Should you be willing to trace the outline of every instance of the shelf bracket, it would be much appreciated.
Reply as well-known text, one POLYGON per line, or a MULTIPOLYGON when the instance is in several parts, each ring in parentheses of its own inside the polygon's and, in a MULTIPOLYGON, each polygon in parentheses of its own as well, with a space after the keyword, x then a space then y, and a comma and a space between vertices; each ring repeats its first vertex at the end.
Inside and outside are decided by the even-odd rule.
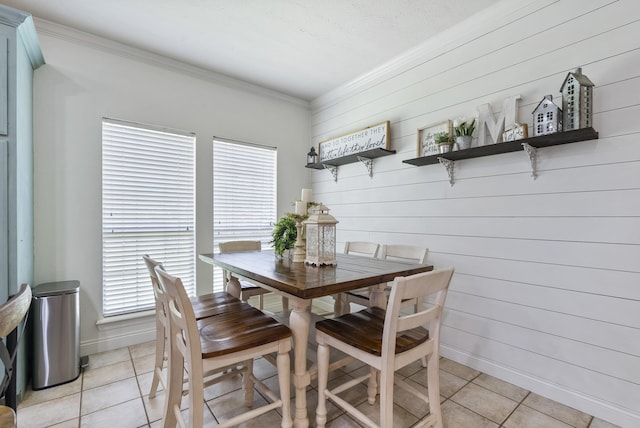
POLYGON ((335 183, 336 182, 338 181, 337 175, 338 171, 338 167, 333 165, 323 164, 324 168, 330 171, 333 177, 335 183))
POLYGON ((370 178, 374 177, 373 176, 372 165, 373 167, 373 159, 360 156, 357 156, 357 159, 364 164, 367 169, 370 178))
POLYGON ((537 170, 536 172, 537 164, 537 149, 529 144, 527 143, 522 143, 522 146, 525 152, 528 154, 531 165, 531 177, 535 180, 537 177, 537 170))
POLYGON ((451 160, 441 157, 437 157, 438 161, 446 168, 449 179, 450 185, 453 186, 454 184, 454 166, 455 162, 451 160))

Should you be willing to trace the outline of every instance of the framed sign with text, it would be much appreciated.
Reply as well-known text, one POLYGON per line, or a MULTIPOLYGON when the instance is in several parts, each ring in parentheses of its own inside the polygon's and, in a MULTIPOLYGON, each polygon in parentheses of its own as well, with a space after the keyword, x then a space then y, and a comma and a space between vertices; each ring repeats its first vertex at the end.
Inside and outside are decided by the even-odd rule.
POLYGON ((323 141, 319 143, 319 162, 324 162, 352 155, 357 155, 377 148, 389 150, 389 136, 390 122, 387 121, 323 141))
POLYGON ((417 133, 418 137, 417 156, 420 157, 429 156, 440 152, 436 143, 436 137, 440 134, 446 133, 447 134, 452 135, 452 122, 449 120, 443 122, 418 129, 417 133))

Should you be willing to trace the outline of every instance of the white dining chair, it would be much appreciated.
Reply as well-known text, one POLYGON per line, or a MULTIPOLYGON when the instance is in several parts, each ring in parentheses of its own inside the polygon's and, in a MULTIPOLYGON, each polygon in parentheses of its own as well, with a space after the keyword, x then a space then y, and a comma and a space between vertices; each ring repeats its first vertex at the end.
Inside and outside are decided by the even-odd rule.
MULTIPOLYGON (((378 258, 385 260, 394 260, 425 264, 428 253, 428 248, 418 246, 399 244, 390 244, 388 245, 383 245, 378 258)), ((351 302, 366 307, 369 307, 371 288, 364 288, 345 293, 345 303, 349 312, 351 302)), ((413 300, 404 302, 404 306, 412 304, 417 308, 420 302, 413 300)), ((385 291, 387 296, 390 294, 390 288, 387 286, 385 291)))
MULTIPOLYGON (((344 254, 365 257, 376 258, 378 255, 380 244, 372 242, 360 241, 346 241, 344 248, 344 254)), ((350 312, 350 306, 345 292, 331 296, 334 298, 334 314, 337 316, 350 312)), ((368 292, 368 288, 360 290, 363 292, 368 292)))
POLYGON ((453 272, 453 267, 397 278, 393 282, 387 310, 374 307, 316 323, 316 333, 318 368, 318 403, 316 411, 317 428, 325 427, 327 416, 327 399, 368 427, 397 428, 393 420, 393 406, 394 384, 419 398, 429 407, 429 413, 416 426, 443 427, 440 403, 439 380, 439 349, 440 327, 445 299, 453 272), (330 364, 330 347, 368 364, 371 370, 366 374, 329 389, 328 380, 330 364), (378 388, 377 375, 379 371, 380 423, 376 423, 340 396, 345 391, 368 379, 367 398, 369 404, 374 405, 378 388), (427 376, 427 396, 402 380, 393 377, 396 371, 425 355, 428 355, 427 376), (421 307, 418 312, 406 315, 401 312, 402 301, 415 298, 430 299, 429 307, 421 307))
MULTIPOLYGON (((155 398, 160 384, 166 390, 166 380, 163 369, 167 358, 169 326, 168 313, 168 304, 164 291, 160 288, 155 268, 164 269, 161 263, 144 254, 143 259, 148 270, 153 289, 155 302, 156 320, 155 361, 149 396, 150 400, 155 398)), ((245 305, 238 299, 225 292, 216 292, 199 296, 191 297, 190 300, 196 320, 202 319, 222 313, 240 310, 245 305)), ((208 378, 205 383, 210 384, 216 381, 210 377, 218 372, 204 374, 208 378)))
MULTIPOLYGON (((261 250, 261 241, 256 241, 241 240, 237 241, 230 241, 218 244, 220 253, 227 253, 249 251, 257 251, 261 250)), ((259 309, 264 310, 264 295, 270 292, 270 291, 255 284, 244 280, 239 280, 241 291, 240 299, 247 302, 252 296, 259 296, 259 309)), ((223 271, 223 283, 226 291, 227 284, 231 278, 231 274, 227 271, 223 271)), ((282 306, 284 314, 288 312, 288 299, 282 296, 282 306)))
POLYGON ((217 425, 221 428, 235 426, 277 408, 281 408, 282 416, 281 426, 288 428, 292 426, 290 407, 290 369, 289 352, 292 346, 290 329, 256 308, 242 302, 242 308, 236 311, 220 314, 197 321, 189 299, 180 279, 157 267, 156 272, 159 284, 167 298, 169 326, 169 359, 167 392, 163 415, 163 427, 174 427, 178 423, 183 427, 202 428, 204 405, 204 373, 214 370, 222 370, 231 365, 243 364, 246 368, 244 375, 243 388, 245 395, 245 406, 252 407, 254 384, 271 403, 243 412, 217 425), (252 374, 253 359, 276 352, 279 396, 252 374), (183 395, 183 373, 187 374, 188 392, 188 425, 181 414, 181 403, 183 395))

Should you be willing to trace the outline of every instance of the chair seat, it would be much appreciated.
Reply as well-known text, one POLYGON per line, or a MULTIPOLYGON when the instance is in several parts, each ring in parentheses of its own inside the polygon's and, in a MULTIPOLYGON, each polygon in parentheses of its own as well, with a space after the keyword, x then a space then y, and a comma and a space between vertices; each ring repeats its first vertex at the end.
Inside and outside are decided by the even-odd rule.
POLYGON ((12 428, 16 427, 16 415, 12 408, 6 406, 0 405, 0 427, 5 428, 12 428))
POLYGON ((197 321, 197 327, 200 333, 203 358, 209 358, 233 353, 253 348, 279 340, 291 337, 291 330, 271 317, 245 303, 238 311, 224 313, 212 318, 207 318, 197 321))
POLYGON ((369 290, 368 288, 364 288, 362 289, 355 290, 353 291, 349 291, 344 294, 346 294, 353 297, 364 299, 369 299, 369 290))
POLYGON ((241 287, 242 292, 250 290, 261 291, 265 293, 269 293, 270 291, 264 288, 249 282, 241 280, 239 280, 241 287))
MULTIPOLYGON (((382 338, 386 311, 376 307, 372 307, 358 312, 346 314, 336 318, 326 320, 316 323, 315 329, 324 333, 363 351, 373 355, 380 356, 382 351, 382 338)), ((421 326, 399 333, 396 340, 396 353, 405 352, 428 340, 429 336, 429 331, 421 326)))
POLYGON ((197 296, 190 298, 196 319, 200 319, 224 313, 237 311, 250 306, 246 303, 225 292, 217 292, 213 293, 207 294, 201 296, 197 296))

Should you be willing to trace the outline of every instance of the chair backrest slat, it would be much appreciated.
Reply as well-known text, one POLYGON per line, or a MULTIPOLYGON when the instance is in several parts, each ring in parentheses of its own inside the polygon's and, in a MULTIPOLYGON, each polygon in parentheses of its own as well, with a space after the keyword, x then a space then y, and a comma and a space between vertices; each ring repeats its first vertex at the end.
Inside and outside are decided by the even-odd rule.
POLYGON ((454 268, 446 268, 404 277, 397 277, 393 283, 387 309, 384 327, 382 353, 388 355, 395 353, 396 336, 398 332, 428 324, 430 338, 437 338, 439 334, 439 327, 447 291, 454 271, 454 268), (432 306, 427 307, 421 306, 417 312, 406 315, 401 315, 402 300, 409 298, 421 297, 426 300, 430 296, 434 297, 432 306))
POLYGON ((168 309, 166 305, 167 303, 165 294, 159 284, 157 275, 155 269, 157 268, 164 270, 162 263, 150 258, 148 255, 144 255, 143 259, 149 272, 155 299, 156 310, 160 316, 160 320, 166 327, 167 311, 168 309))
POLYGON ((428 248, 416 246, 399 244, 384 244, 380 252, 380 258, 382 259, 406 261, 416 262, 422 264, 426 262, 428 252, 428 248))
MULTIPOLYGON (((4 338, 13 332, 20 324, 28 312, 31 302, 32 295, 31 288, 28 284, 22 284, 18 293, 0 306, 0 337, 4 338)), ((16 357, 17 349, 17 340, 18 342, 23 334, 16 334, 16 347, 14 348, 8 343, 0 342, 0 358, 3 369, 3 375, 0 381, 0 397, 4 397, 11 389, 10 386, 15 380, 13 370, 13 364, 16 357)), ((6 398, 7 405, 15 406, 15 396, 6 398)))
POLYGON ((27 313, 31 303, 31 287, 27 284, 23 284, 17 294, 0 306, 0 337, 5 337, 18 326, 27 313))
POLYGON ((237 252, 250 251, 261 250, 261 241, 228 241, 230 242, 220 243, 218 245, 220 253, 226 253, 237 252))
POLYGON ((371 257, 376 258, 378 255, 380 245, 376 243, 371 242, 357 241, 346 241, 344 249, 344 254, 351 254, 371 257))
POLYGON ((195 316, 192 305, 180 279, 169 274, 163 270, 161 266, 156 266, 155 271, 158 278, 159 287, 166 296, 167 301, 169 325, 169 330, 173 340, 169 341, 174 345, 182 352, 184 357, 188 361, 187 349, 190 349, 193 354, 197 356, 201 356, 201 345, 195 316))

